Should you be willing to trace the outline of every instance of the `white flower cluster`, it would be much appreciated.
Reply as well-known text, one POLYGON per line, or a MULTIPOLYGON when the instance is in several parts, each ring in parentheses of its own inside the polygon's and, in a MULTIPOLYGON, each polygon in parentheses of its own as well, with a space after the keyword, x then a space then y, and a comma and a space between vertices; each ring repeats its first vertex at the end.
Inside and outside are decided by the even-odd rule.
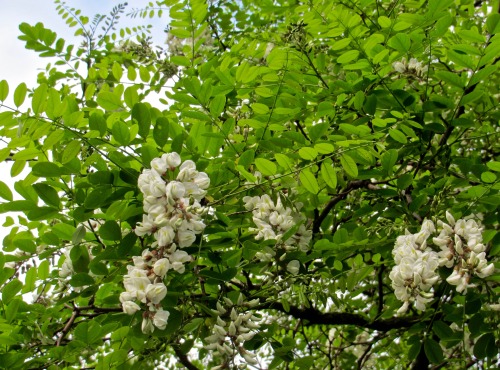
MULTIPOLYGON (((286 251, 290 251, 298 249, 305 252, 309 250, 309 245, 312 238, 312 231, 307 229, 305 225, 302 223, 296 233, 286 240, 281 240, 284 234, 298 223, 303 221, 304 217, 300 213, 292 211, 291 207, 284 207, 279 196, 275 204, 269 195, 251 197, 249 196, 244 197, 245 208, 253 213, 253 221, 257 227, 249 229, 258 232, 256 238, 266 240, 273 239, 278 241, 278 245, 286 251)), ((269 261, 277 254, 272 249, 268 248, 256 255, 260 260, 269 261)), ((295 206, 299 210, 302 205, 298 202, 295 206)))
POLYGON ((436 272, 438 265, 438 255, 427 246, 427 240, 435 228, 431 220, 425 220, 420 231, 416 234, 412 234, 407 231, 406 234, 397 238, 393 252, 394 259, 396 264, 390 273, 390 277, 392 281, 392 286, 398 299, 404 302, 402 307, 398 310, 398 314, 406 312, 409 306, 410 302, 414 302, 416 308, 423 311, 426 307, 426 304, 431 301, 433 295, 430 291, 431 287, 438 281, 439 277, 436 272))
POLYGON ((414 75, 419 77, 423 77, 425 73, 426 73, 428 69, 426 65, 414 58, 411 58, 407 63, 406 58, 402 58, 402 60, 394 62, 392 66, 393 66, 394 70, 400 73, 414 75))
POLYGON ((147 249, 143 251, 142 256, 133 257, 134 265, 128 266, 128 273, 124 278, 124 284, 126 291, 121 294, 120 298, 124 312, 133 314, 142 308, 138 303, 146 304, 146 310, 143 315, 142 329, 144 333, 152 333, 154 328, 165 329, 170 312, 161 309, 161 300, 167 295, 167 288, 163 281, 167 273, 171 269, 181 273, 185 272, 185 263, 191 261, 192 257, 185 251, 181 249, 192 245, 196 239, 196 235, 201 233, 206 226, 200 218, 207 210, 199 203, 205 194, 210 182, 208 177, 204 172, 197 172, 195 162, 188 160, 181 163, 181 158, 176 152, 165 154, 151 162, 151 169, 145 169, 139 177, 138 184, 140 189, 144 196, 144 212, 143 221, 136 226, 135 233, 139 236, 154 235, 155 241, 151 246, 151 250, 147 249))
POLYGON ((464 292, 469 288, 476 286, 469 281, 473 275, 484 278, 490 275, 494 272, 494 267, 493 263, 488 265, 485 251, 486 247, 482 242, 482 229, 475 220, 471 219, 468 220, 460 219, 456 221, 451 214, 447 211, 446 216, 448 223, 440 221, 436 222, 441 230, 439 235, 433 239, 434 244, 440 247, 439 258, 439 262, 440 266, 453 267, 453 273, 445 280, 452 285, 456 285, 457 292, 464 292))
POLYGON ((485 247, 482 243, 482 229, 473 218, 468 220, 460 219, 456 221, 450 213, 446 212, 447 223, 437 220, 439 235, 432 238, 433 244, 441 249, 438 253, 434 251, 427 245, 427 240, 436 230, 433 221, 425 220, 420 231, 416 234, 407 233, 397 238, 393 252, 394 259, 396 264, 390 274, 393 289, 397 298, 404 302, 402 307, 398 310, 398 314, 405 313, 411 302, 415 302, 415 307, 420 310, 425 310, 426 306, 433 298, 432 287, 439 279, 437 268, 443 266, 454 269, 446 280, 450 285, 455 285, 458 292, 466 292, 468 288, 475 287, 469 282, 472 276, 484 278, 494 273, 494 263, 488 264, 486 258, 485 247))
POLYGON ((250 340, 254 337, 255 332, 250 331, 261 327, 256 323, 261 320, 251 312, 247 312, 248 309, 254 307, 260 302, 257 298, 251 301, 245 302, 242 294, 240 294, 235 305, 229 298, 224 298, 225 307, 219 302, 216 303, 216 310, 212 310, 217 316, 217 322, 214 326, 214 334, 204 339, 209 343, 204 348, 217 351, 222 358, 222 364, 211 369, 213 370, 226 369, 229 363, 233 362, 235 356, 238 354, 249 364, 255 365, 257 363, 255 354, 246 350, 243 346, 244 342, 250 340))

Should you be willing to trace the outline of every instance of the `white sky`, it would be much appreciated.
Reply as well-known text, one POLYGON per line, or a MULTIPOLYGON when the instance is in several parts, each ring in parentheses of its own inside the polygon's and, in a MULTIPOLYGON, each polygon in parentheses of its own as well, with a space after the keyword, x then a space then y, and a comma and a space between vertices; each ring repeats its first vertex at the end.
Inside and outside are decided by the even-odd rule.
MULTIPOLYGON (((33 25, 40 21, 48 28, 56 32, 58 36, 65 38, 67 46, 72 40, 77 40, 76 44, 80 43, 73 35, 76 29, 67 27, 64 20, 57 14, 53 0, 0 0, 1 7, 0 14, 0 45, 2 45, 2 54, 0 58, 0 80, 4 79, 8 81, 12 92, 19 83, 26 82, 29 86, 33 86, 40 69, 44 69, 51 59, 38 57, 36 52, 25 49, 23 41, 17 39, 20 34, 18 27, 23 21, 33 25)), ((108 14, 115 5, 126 1, 104 0, 67 0, 66 4, 70 7, 82 10, 82 15, 88 16, 91 21, 95 14, 108 14)), ((143 19, 138 17, 134 19, 122 15, 119 25, 130 26, 151 23, 154 27, 153 39, 158 43, 162 43, 165 38, 163 30, 167 24, 166 18, 162 20, 156 19, 143 19)), ((148 0, 127 0, 128 4, 125 14, 133 9, 142 8, 147 5, 148 0)))
MULTIPOLYGON (((16 86, 22 82, 27 84, 28 88, 36 86, 36 77, 40 71, 45 69, 48 63, 56 61, 50 58, 40 58, 36 52, 24 49, 24 42, 17 38, 20 34, 19 25, 24 22, 34 25, 39 22, 43 23, 45 27, 55 31, 58 36, 66 40, 65 46, 74 43, 79 44, 80 40, 72 36, 77 28, 69 28, 61 17, 57 14, 56 6, 52 0, 0 0, 0 43, 2 50, 0 57, 0 80, 7 80, 9 87, 9 97, 5 103, 9 104, 16 86)), ((95 14, 109 14, 113 7, 121 3, 128 2, 125 15, 134 9, 143 8, 148 4, 148 0, 66 0, 66 5, 72 8, 80 9, 85 16, 92 20, 95 14)), ((163 31, 167 24, 166 11, 162 19, 143 19, 139 17, 132 19, 123 15, 117 28, 149 24, 153 24, 152 36, 155 43, 161 45, 166 38, 163 31)), ((0 162, 0 178, 13 190, 13 183, 22 176, 11 180, 10 175, 11 162, 0 162)), ((0 214, 0 245, 3 238, 9 231, 1 228, 6 215, 0 214)), ((13 191, 15 198, 19 199, 18 195, 13 191)), ((0 149, 4 145, 0 141, 0 149)))

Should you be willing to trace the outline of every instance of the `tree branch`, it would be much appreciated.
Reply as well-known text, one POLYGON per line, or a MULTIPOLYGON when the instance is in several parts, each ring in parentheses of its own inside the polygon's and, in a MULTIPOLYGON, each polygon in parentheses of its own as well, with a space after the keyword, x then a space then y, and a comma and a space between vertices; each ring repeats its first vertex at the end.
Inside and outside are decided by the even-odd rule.
POLYGON ((370 321, 365 317, 359 314, 343 312, 322 312, 314 308, 299 308, 291 305, 288 311, 284 308, 282 304, 278 302, 274 302, 259 307, 262 309, 273 309, 292 316, 297 319, 305 320, 303 326, 321 325, 352 325, 374 330, 385 332, 395 329, 407 328, 421 321, 421 317, 395 317, 388 319, 377 319, 370 321))
POLYGON ((189 370, 200 370, 200 369, 190 362, 187 356, 182 352, 178 346, 174 345, 172 347, 175 353, 178 358, 180 363, 189 370))
POLYGON ((338 194, 329 201, 318 217, 316 217, 314 221, 312 230, 313 234, 317 234, 320 230, 320 227, 322 223, 328 215, 331 210, 335 207, 335 205, 347 197, 348 194, 353 190, 368 186, 371 182, 368 180, 360 180, 356 181, 353 181, 349 183, 346 189, 342 192, 338 194))

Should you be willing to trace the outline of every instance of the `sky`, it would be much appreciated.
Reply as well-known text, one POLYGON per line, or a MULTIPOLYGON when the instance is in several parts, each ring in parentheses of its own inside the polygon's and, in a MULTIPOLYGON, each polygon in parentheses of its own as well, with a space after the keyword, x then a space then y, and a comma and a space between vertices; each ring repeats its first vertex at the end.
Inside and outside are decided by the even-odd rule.
MULTIPOLYGON (((0 80, 7 80, 10 92, 5 104, 9 104, 16 86, 23 82, 27 84, 28 88, 36 86, 36 78, 39 72, 44 69, 49 62, 54 62, 54 59, 40 58, 36 52, 24 49, 24 42, 17 38, 20 34, 19 25, 24 22, 34 25, 39 22, 43 23, 45 27, 55 31, 59 37, 63 37, 66 41, 66 46, 74 42, 77 46, 80 41, 73 36, 76 28, 69 28, 56 10, 56 5, 53 0, 0 0, 2 7, 0 11, 0 45, 2 45, 2 52, 0 56, 0 80)), ((66 5, 71 8, 81 9, 83 15, 88 16, 90 20, 97 14, 109 14, 113 7, 126 1, 104 0, 66 0, 66 5)), ((143 24, 153 24, 152 38, 155 43, 162 44, 166 38, 163 31, 167 24, 166 18, 160 19, 143 19, 139 17, 132 19, 123 15, 120 20, 119 27, 131 27, 143 24)), ((14 182, 20 178, 25 178, 22 174, 15 179, 10 178, 10 169, 12 162, 0 162, 0 177, 12 190, 14 182)), ((125 15, 134 9, 143 8, 148 4, 148 0, 128 0, 125 15)), ((1 227, 6 215, 0 214, 0 245, 3 238, 9 231, 1 227)), ((14 198, 20 199, 14 191, 14 198)), ((0 143, 0 149, 4 145, 0 143)))
MULTIPOLYGON (((70 40, 78 40, 72 36, 76 28, 69 29, 63 19, 57 14, 56 6, 52 0, 18 0, 14 1, 0 0, 2 7, 0 14, 0 43, 2 47, 2 54, 0 58, 0 80, 4 79, 8 81, 12 91, 20 82, 26 82, 29 86, 35 84, 37 75, 47 64, 50 60, 46 58, 39 58, 35 52, 24 48, 24 42, 17 39, 20 34, 19 24, 26 22, 32 25, 41 22, 48 28, 67 40, 66 46, 70 40)), ((82 14, 92 19, 95 14, 108 14, 114 6, 126 1, 102 0, 66 0, 67 6, 82 10, 82 14)), ((163 30, 167 24, 165 20, 122 17, 119 25, 130 26, 151 23, 154 27, 153 39, 161 44, 165 38, 163 30)), ((143 8, 148 2, 147 0, 127 0, 128 5, 125 15, 133 9, 143 8)))

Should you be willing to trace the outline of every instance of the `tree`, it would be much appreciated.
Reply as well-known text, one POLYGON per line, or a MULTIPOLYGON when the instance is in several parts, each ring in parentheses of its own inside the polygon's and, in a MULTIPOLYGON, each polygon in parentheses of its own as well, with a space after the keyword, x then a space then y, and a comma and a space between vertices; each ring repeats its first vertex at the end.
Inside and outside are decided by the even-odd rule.
POLYGON ((11 228, 0 254, 0 368, 157 368, 178 366, 189 369, 350 369, 499 368, 499 211, 500 197, 499 88, 500 19, 498 1, 446 0, 411 1, 325 0, 295 1, 163 0, 128 11, 125 3, 91 19, 59 0, 56 8, 83 43, 72 46, 41 23, 19 25, 26 47, 55 62, 39 75, 36 87, 21 84, 10 92, 7 80, 0 83, 0 102, 12 96, 14 105, 1 104, 0 125, 5 147, 0 150, 1 161, 12 160, 12 178, 29 171, 13 188, 24 200, 14 200, 12 190, 0 181, 1 212, 14 212, 3 226, 11 228), (148 38, 148 27, 116 29, 123 14, 135 17, 169 16, 167 48, 157 50, 148 38), (20 108, 28 97, 29 108, 20 108))

